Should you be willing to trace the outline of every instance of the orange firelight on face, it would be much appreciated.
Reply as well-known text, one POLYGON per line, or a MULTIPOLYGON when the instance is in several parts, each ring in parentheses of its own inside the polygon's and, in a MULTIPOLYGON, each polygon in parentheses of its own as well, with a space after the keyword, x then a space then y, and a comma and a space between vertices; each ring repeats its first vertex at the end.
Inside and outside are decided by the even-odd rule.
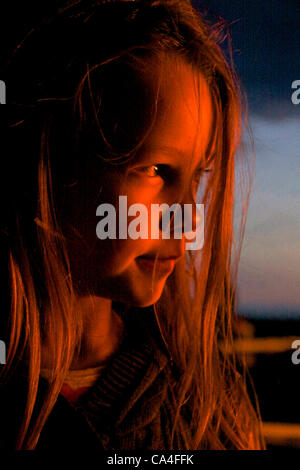
POLYGON ((97 238, 95 234, 95 222, 75 219, 70 222, 82 236, 83 243, 70 250, 71 268, 80 281, 84 271, 86 280, 97 295, 106 296, 114 300, 141 306, 147 306, 157 301, 160 297, 167 279, 173 270, 177 261, 184 255, 185 249, 200 249, 203 241, 203 229, 193 233, 199 221, 203 224, 204 217, 197 217, 196 195, 198 184, 206 169, 208 153, 212 152, 213 134, 213 106, 208 86, 203 76, 197 71, 180 59, 169 58, 164 66, 166 70, 172 69, 172 74, 165 73, 160 84, 160 99, 156 120, 143 146, 129 166, 125 176, 120 172, 111 172, 102 186, 101 199, 102 205, 98 206, 97 215, 102 216, 111 209, 118 222, 112 224, 111 237, 105 235, 104 225, 109 222, 103 218, 97 225, 97 238), (185 230, 181 221, 181 236, 174 236, 175 229, 169 237, 162 236, 164 227, 160 226, 160 234, 152 224, 153 207, 164 207, 178 207, 189 215, 191 219, 185 230), (152 227, 153 231, 147 236, 138 236, 137 208, 144 208, 147 227, 152 227), (118 214, 114 207, 121 200, 122 205, 125 199, 130 212, 127 217, 122 207, 118 214), (173 262, 163 263, 167 258, 172 258, 173 262), (196 234, 195 246, 192 241, 196 234), (126 237, 128 233, 134 235, 126 237))

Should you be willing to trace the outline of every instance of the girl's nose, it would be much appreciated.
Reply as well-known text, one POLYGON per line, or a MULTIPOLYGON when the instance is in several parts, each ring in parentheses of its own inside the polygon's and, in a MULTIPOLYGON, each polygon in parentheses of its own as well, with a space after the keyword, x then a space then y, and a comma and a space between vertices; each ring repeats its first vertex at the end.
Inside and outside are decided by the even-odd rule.
POLYGON ((170 207, 166 205, 165 209, 160 216, 159 225, 159 229, 161 232, 170 234, 170 238, 181 238, 184 234, 186 238, 191 239, 195 237, 195 233, 199 226, 202 216, 202 211, 200 205, 196 205, 193 196, 189 197, 186 197, 179 203, 174 202, 170 207))

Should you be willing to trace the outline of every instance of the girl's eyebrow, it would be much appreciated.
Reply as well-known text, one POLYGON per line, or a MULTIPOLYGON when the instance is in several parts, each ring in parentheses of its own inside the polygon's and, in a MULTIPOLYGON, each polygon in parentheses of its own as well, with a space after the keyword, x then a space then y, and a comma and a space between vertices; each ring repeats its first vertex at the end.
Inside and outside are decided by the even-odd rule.
POLYGON ((153 152, 153 153, 159 151, 164 153, 170 156, 171 155, 175 153, 176 154, 182 158, 186 157, 186 153, 180 149, 176 147, 165 145, 152 145, 148 147, 147 146, 146 151, 153 152))
MULTIPOLYGON (((145 149, 149 152, 154 152, 159 151, 164 153, 168 155, 176 154, 180 157, 182 158, 186 158, 188 154, 187 152, 179 148, 173 146, 163 145, 151 145, 145 149)), ((210 161, 214 156, 214 154, 211 154, 208 159, 206 155, 205 154, 204 159, 206 161, 210 161)))

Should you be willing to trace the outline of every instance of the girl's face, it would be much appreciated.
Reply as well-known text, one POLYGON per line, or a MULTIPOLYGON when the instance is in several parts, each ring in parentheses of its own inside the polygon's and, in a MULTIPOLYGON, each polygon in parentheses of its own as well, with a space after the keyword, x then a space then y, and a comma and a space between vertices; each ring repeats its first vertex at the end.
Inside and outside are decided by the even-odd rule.
MULTIPOLYGON (((202 75, 196 74, 191 67, 182 62, 179 67, 171 69, 162 84, 160 98, 161 103, 156 122, 140 153, 128 170, 126 177, 119 171, 111 171, 100 180, 95 173, 89 187, 89 194, 84 196, 88 202, 86 208, 88 214, 77 214, 72 224, 79 235, 70 245, 71 270, 76 287, 82 295, 91 292, 95 295, 141 307, 155 303, 160 297, 167 279, 173 270, 176 262, 185 254, 185 235, 180 239, 169 239, 161 239, 112 239, 100 240, 96 235, 96 226, 100 219, 96 215, 96 208, 101 203, 113 204, 117 212, 117 238, 118 236, 118 203, 120 195, 127 196, 127 208, 136 203, 142 204, 148 208, 148 226, 151 227, 151 204, 167 203, 170 207, 173 203, 192 204, 195 213, 196 190, 200 174, 206 167, 206 161, 212 150, 213 109, 209 89, 202 75), (99 204, 99 190, 102 198, 99 204)), ((137 217, 128 217, 128 224, 137 217)))

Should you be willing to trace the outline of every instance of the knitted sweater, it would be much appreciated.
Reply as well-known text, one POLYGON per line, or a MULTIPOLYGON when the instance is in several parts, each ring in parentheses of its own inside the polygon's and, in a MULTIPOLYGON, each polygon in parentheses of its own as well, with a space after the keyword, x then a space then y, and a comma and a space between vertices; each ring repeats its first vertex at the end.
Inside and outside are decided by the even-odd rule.
MULTIPOLYGON (((73 449, 108 450, 161 450, 170 449, 170 444, 172 425, 175 415, 174 387, 177 381, 169 357, 160 340, 151 317, 148 322, 139 322, 137 318, 132 319, 127 336, 117 354, 111 359, 95 384, 74 403, 59 395, 39 438, 37 449, 69 450, 73 449)), ((0 434, 0 448, 11 448, 15 429, 14 423, 19 420, 21 408, 20 401, 24 403, 25 378, 17 377, 17 384, 11 384, 10 391, 6 390, 6 400, 12 404, 14 399, 18 401, 13 413, 6 414, 6 432, 0 434)), ((187 449, 191 438, 188 422, 181 418, 175 436, 173 447, 179 450, 187 449)), ((39 389, 40 396, 45 392, 47 385, 45 379, 41 378, 39 389)), ((11 409, 7 402, 4 410, 11 409)))

